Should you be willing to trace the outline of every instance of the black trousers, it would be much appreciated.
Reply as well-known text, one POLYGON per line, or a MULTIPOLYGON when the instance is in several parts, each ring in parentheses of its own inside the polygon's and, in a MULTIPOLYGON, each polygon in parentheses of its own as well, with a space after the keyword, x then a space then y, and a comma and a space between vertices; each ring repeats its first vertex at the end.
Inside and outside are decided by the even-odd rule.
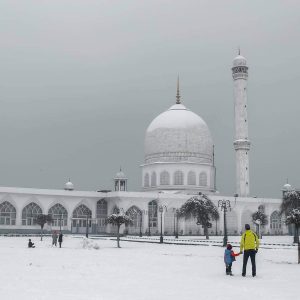
POLYGON ((255 259, 256 251, 253 249, 249 250, 245 250, 244 252, 243 259, 243 266, 242 275, 245 276, 246 274, 246 270, 248 259, 250 256, 252 267, 252 276, 256 276, 256 264, 255 259))
POLYGON ((232 263, 228 264, 226 264, 226 274, 229 275, 232 273, 232 263))

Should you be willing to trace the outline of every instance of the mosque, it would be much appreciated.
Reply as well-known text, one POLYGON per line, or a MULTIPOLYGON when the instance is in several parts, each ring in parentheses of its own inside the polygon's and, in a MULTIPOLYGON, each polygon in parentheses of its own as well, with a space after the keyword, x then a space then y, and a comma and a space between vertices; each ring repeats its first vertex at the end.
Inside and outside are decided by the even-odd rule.
MULTIPOLYGON (((268 218, 268 224, 261 228, 264 234, 285 234, 289 232, 279 216, 280 199, 250 197, 249 166, 250 141, 248 137, 247 91, 248 68, 246 59, 239 54, 233 61, 232 71, 234 91, 235 139, 233 143, 236 163, 236 192, 234 196, 221 195, 216 189, 216 169, 214 161, 214 147, 212 137, 208 126, 202 118, 184 106, 181 100, 178 81, 177 88, 176 102, 167 110, 156 117, 147 128, 145 136, 145 151, 144 162, 141 166, 142 174, 142 189, 138 192, 127 191, 127 178, 121 170, 114 177, 114 191, 78 191, 70 181, 65 184, 64 189, 58 190, 9 187, 0 187, 0 233, 32 233, 39 232, 39 226, 34 222, 38 214, 51 214, 53 221, 51 225, 45 225, 45 230, 60 230, 71 233, 85 233, 87 229, 91 234, 99 234, 114 233, 117 228, 106 223, 106 217, 118 209, 131 215, 133 223, 127 227, 123 226, 120 231, 130 234, 159 234, 162 227, 164 235, 173 235, 176 231, 181 235, 200 235, 204 232, 202 226, 197 225, 195 220, 177 219, 177 211, 186 201, 194 195, 205 194, 218 206, 218 201, 226 199, 231 203, 226 215, 227 223, 227 230, 230 235, 238 234, 242 231, 245 223, 253 224, 251 214, 259 209, 264 211, 268 218)), ((223 214, 220 210, 220 220, 214 221, 208 233, 214 235, 222 235, 224 231, 224 223, 223 214)), ((292 188, 287 183, 283 188, 283 192, 292 188)))

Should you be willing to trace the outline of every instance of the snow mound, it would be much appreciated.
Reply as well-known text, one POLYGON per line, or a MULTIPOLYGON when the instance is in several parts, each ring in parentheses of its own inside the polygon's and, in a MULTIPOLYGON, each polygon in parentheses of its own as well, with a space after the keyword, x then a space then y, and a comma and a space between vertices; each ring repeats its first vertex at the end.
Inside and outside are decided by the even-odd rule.
POLYGON ((99 250, 100 248, 100 246, 96 242, 85 237, 84 239, 83 237, 82 243, 82 247, 85 249, 94 249, 99 250))

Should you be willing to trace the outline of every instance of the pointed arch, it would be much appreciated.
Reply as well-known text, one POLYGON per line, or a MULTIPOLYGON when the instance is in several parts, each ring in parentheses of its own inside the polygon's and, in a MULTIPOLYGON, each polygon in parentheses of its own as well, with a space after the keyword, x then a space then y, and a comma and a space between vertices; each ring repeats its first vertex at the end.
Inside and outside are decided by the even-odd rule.
POLYGON ((188 174, 188 185, 196 185, 196 173, 193 171, 189 171, 188 174))
POLYGON ((270 216, 270 226, 271 234, 279 234, 279 233, 281 230, 281 222, 282 222, 280 214, 278 211, 273 211, 270 216))
POLYGON ((86 228, 89 227, 88 231, 91 232, 91 221, 92 213, 90 209, 85 205, 83 204, 81 204, 75 208, 72 215, 72 232, 75 233, 84 233, 86 232, 86 228))
POLYGON ((91 218, 92 214, 91 210, 86 206, 86 205, 82 204, 80 205, 76 208, 74 209, 73 214, 73 218, 91 218))
POLYGON ((32 202, 23 208, 22 213, 22 225, 25 226, 29 226, 36 225, 36 219, 38 215, 42 214, 42 210, 40 207, 40 206, 33 202, 32 202))
POLYGON ((5 201, 0 204, 0 225, 16 225, 16 210, 14 206, 9 202, 7 201, 5 201))
POLYGON ((131 234, 138 234, 142 225, 142 213, 141 209, 134 205, 133 204, 126 212, 126 214, 131 217, 132 222, 129 224, 128 229, 128 233, 131 234))
POLYGON ((105 199, 101 199, 97 201, 96 211, 97 225, 97 233, 105 233, 106 231, 106 219, 108 215, 108 204, 106 200, 105 199))
POLYGON ((136 214, 140 214, 141 213, 141 209, 140 209, 136 206, 134 205, 130 207, 126 212, 127 215, 131 216, 136 214))
POLYGON ((153 200, 148 203, 148 227, 149 225, 148 231, 149 229, 152 233, 156 233, 158 225, 158 205, 156 200, 153 200))
POLYGON ((105 199, 101 199, 97 201, 96 213, 96 217, 99 218, 107 218, 108 212, 108 205, 106 200, 105 199))
POLYGON ((48 210, 48 214, 52 216, 52 225, 55 226, 67 226, 68 217, 68 213, 66 209, 62 204, 58 203, 54 205, 48 210))

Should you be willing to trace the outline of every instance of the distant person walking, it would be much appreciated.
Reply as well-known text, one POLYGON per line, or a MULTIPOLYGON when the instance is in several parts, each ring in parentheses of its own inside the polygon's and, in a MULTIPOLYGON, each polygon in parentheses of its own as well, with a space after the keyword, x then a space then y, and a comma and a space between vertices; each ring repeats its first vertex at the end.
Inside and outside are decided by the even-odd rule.
POLYGON ((63 235, 61 231, 58 238, 59 246, 60 249, 61 247, 61 245, 63 241, 63 235))
POLYGON ((34 242, 33 244, 31 240, 32 239, 29 239, 28 246, 28 248, 35 248, 34 242))
POLYGON ((249 224, 245 224, 245 231, 242 235, 240 245, 240 253, 243 253, 243 263, 242 276, 245 277, 246 275, 246 269, 249 256, 250 257, 252 266, 252 276, 255 277, 256 275, 256 266, 255 257, 259 247, 259 239, 255 232, 252 231, 249 224))
POLYGON ((53 245, 57 246, 57 240, 58 238, 57 233, 55 230, 52 235, 52 247, 53 245))

